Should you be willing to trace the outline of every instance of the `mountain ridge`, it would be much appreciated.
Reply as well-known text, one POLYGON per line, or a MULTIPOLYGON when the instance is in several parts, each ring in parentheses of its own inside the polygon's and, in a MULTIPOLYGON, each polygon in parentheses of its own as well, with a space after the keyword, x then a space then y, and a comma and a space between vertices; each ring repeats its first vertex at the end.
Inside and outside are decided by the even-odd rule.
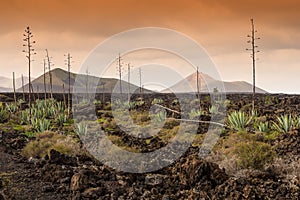
MULTIPOLYGON (((76 92, 85 93, 87 89, 93 92, 91 89, 94 85, 96 88, 96 93, 112 93, 115 86, 118 86, 117 83, 119 80, 115 78, 102 78, 90 75, 81 74, 77 74, 70 71, 70 89, 73 93, 73 88, 76 79, 76 92), (86 85, 88 80, 88 86, 86 85)), ((69 84, 68 77, 68 72, 60 68, 56 68, 51 71, 52 79, 52 83, 53 93, 63 93, 63 92, 67 93, 69 84), (63 87, 64 84, 64 89, 63 87)), ((44 91, 44 73, 42 75, 33 80, 32 79, 32 83, 33 91, 43 93, 44 91)), ((46 84, 46 89, 47 93, 50 93, 50 79, 49 72, 45 72, 46 84)), ((122 93, 128 93, 129 87, 127 82, 122 80, 122 93)), ((130 84, 130 89, 131 93, 140 88, 134 84, 130 84)), ((24 90, 27 92, 29 83, 24 86, 24 90)), ((153 91, 151 91, 143 88, 143 92, 148 93, 153 91)), ((16 90, 20 93, 22 90, 22 86, 16 90)), ((120 91, 113 91, 119 93, 120 91)))
MULTIPOLYGON (((204 93, 208 93, 217 90, 221 90, 221 92, 232 93, 251 93, 253 88, 252 84, 249 83, 245 81, 234 81, 230 82, 228 81, 223 81, 217 80, 208 75, 201 72, 199 72, 199 92, 204 93), (222 90, 223 86, 225 91, 222 90)), ((197 90, 197 72, 191 74, 182 80, 176 83, 167 89, 161 91, 162 93, 166 93, 175 92, 175 93, 196 92, 197 90)), ((268 92, 258 87, 256 87, 256 92, 259 93, 268 93, 268 92)))

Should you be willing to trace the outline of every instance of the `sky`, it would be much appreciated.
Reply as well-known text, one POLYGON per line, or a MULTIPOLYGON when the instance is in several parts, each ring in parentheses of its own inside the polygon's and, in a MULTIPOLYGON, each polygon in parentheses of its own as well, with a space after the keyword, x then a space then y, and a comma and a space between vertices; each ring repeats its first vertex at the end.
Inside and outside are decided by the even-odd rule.
MULTIPOLYGON (((45 49, 48 49, 55 67, 66 68, 64 54, 71 53, 73 58, 72 71, 77 73, 86 59, 97 45, 113 35, 130 29, 146 27, 158 27, 171 29, 179 32, 191 38, 203 47, 216 66, 222 80, 227 81, 243 81, 252 82, 252 65, 250 55, 245 49, 249 47, 247 43, 247 36, 251 31, 250 19, 254 18, 257 36, 262 37, 257 43, 259 49, 256 72, 256 85, 269 92, 280 93, 300 93, 300 65, 300 0, 294 0, 210 0, 66 0, 0 0, 0 76, 12 77, 12 71, 18 76, 27 75, 28 71, 25 55, 22 51, 24 29, 29 25, 33 33, 35 42, 34 47, 37 53, 34 57, 32 68, 32 76, 37 77, 43 73, 43 60, 45 56, 45 49)), ((110 76, 117 76, 113 72, 110 76)))

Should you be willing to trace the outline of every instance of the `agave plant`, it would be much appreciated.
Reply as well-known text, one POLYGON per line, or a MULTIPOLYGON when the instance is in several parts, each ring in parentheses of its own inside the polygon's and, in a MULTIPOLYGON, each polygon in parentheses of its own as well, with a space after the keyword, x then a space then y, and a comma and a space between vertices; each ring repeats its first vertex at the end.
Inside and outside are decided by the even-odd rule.
POLYGON ((31 105, 34 106, 38 109, 40 110, 46 107, 45 102, 44 100, 38 100, 40 99, 36 100, 35 104, 36 103, 35 105, 31 105))
POLYGON ((57 102, 56 105, 56 110, 55 110, 57 115, 61 113, 64 113, 65 109, 64 104, 61 102, 57 102))
POLYGON ((227 125, 232 129, 237 131, 241 131, 241 132, 245 131, 247 126, 251 121, 251 117, 249 115, 242 111, 233 111, 227 118, 227 125))
POLYGON ((179 100, 177 99, 176 99, 172 101, 172 104, 175 105, 179 104, 179 100))
POLYGON ((54 118, 56 113, 56 109, 53 107, 49 107, 45 109, 46 114, 46 118, 53 119, 54 118))
POLYGON ((295 128, 299 129, 300 127, 300 117, 298 117, 300 116, 296 117, 295 116, 294 123, 295 128))
POLYGON ((0 123, 6 122, 7 121, 9 117, 9 113, 8 112, 5 108, 1 107, 0 110, 0 123))
POLYGON ((158 123, 164 121, 166 118, 166 112, 165 111, 162 111, 158 112, 158 113, 151 116, 152 120, 156 123, 158 123))
POLYGON ((290 115, 282 115, 279 117, 277 117, 277 122, 273 122, 272 127, 273 130, 278 132, 281 133, 286 133, 291 131, 294 127, 295 122, 294 121, 293 117, 290 115))
POLYGON ((31 118, 31 127, 32 125, 33 129, 38 130, 39 126, 39 119, 37 118, 31 118))
POLYGON ((11 113, 15 113, 17 111, 18 107, 15 103, 10 103, 6 104, 6 109, 11 113))
POLYGON ((85 136, 87 133, 87 125, 84 123, 79 123, 77 124, 76 125, 76 131, 77 135, 81 136, 85 136))
POLYGON ((163 99, 158 98, 154 98, 152 102, 151 103, 152 105, 157 104, 162 104, 164 102, 163 99))
POLYGON ((270 131, 269 122, 260 122, 256 127, 255 125, 255 129, 260 132, 265 133, 271 132, 270 131))
POLYGON ((41 119, 39 123, 39 132, 43 132, 47 130, 50 130, 50 121, 46 119, 41 119))
POLYGON ((209 113, 213 114, 217 114, 219 110, 219 107, 216 105, 212 105, 209 109, 209 113))
POLYGON ((138 106, 142 106, 146 103, 142 100, 140 100, 136 102, 136 105, 138 106))
POLYGON ((32 117, 35 118, 40 119, 44 118, 44 114, 42 110, 35 108, 33 108, 32 111, 32 117))
POLYGON ((200 116, 204 114, 205 113, 201 110, 198 110, 192 109, 190 113, 189 114, 190 119, 196 119, 200 117, 200 116))
POLYGON ((21 124, 26 125, 24 124, 29 124, 29 110, 27 109, 21 112, 21 124))
POLYGON ((96 105, 101 105, 102 102, 99 100, 94 100, 93 104, 96 105))
POLYGON ((57 115, 56 120, 56 121, 59 126, 63 126, 64 123, 66 123, 68 118, 66 114, 62 113, 61 113, 57 115))

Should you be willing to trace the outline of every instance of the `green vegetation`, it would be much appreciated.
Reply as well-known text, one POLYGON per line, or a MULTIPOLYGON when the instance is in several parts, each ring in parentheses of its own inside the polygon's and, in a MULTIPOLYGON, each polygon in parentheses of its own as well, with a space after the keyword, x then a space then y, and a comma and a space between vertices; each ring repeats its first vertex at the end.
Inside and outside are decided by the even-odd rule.
POLYGON ((17 111, 18 107, 19 106, 13 103, 9 103, 7 104, 6 105, 6 109, 11 113, 15 113, 17 111))
POLYGON ((292 116, 290 115, 282 115, 279 117, 277 117, 277 121, 272 123, 272 129, 280 133, 286 133, 292 131, 292 130, 294 127, 294 120, 292 116))
POLYGON ((158 98, 154 98, 152 102, 151 103, 152 105, 157 104, 162 104, 164 102, 163 99, 158 98))
POLYGON ((43 132, 47 130, 51 130, 56 124, 58 127, 62 127, 65 125, 70 125, 67 123, 71 121, 68 116, 67 111, 67 110, 62 102, 57 102, 56 100, 49 98, 51 99, 43 100, 36 100, 36 102, 35 103, 31 105, 31 120, 29 120, 29 113, 29 109, 26 109, 20 112, 20 123, 23 125, 28 125, 32 126, 35 132, 40 133, 38 132, 43 132), (29 121, 31 121, 31 123, 29 124, 29 121))
POLYGON ((3 108, 1 105, 0 110, 0 123, 2 123, 6 122, 9 118, 9 114, 7 110, 5 109, 7 108, 3 108))
POLYGON ((63 126, 66 122, 67 124, 68 118, 67 114, 61 113, 57 115, 56 120, 56 121, 59 126, 63 126))
POLYGON ((255 129, 260 132, 265 133, 269 133, 270 131, 270 129, 269 122, 265 121, 267 122, 259 122, 257 126, 255 126, 255 129))
POLYGON ((233 111, 227 118, 227 123, 230 128, 234 130, 242 132, 246 131, 247 124, 248 125, 251 121, 251 117, 249 115, 242 111, 233 111))
POLYGON ((243 169, 249 168, 256 169, 262 169, 265 164, 272 161, 274 158, 275 154, 270 145, 262 142, 255 141, 251 141, 249 142, 242 142, 237 144, 235 149, 235 153, 238 155, 237 166, 243 169))
POLYGON ((198 110, 192 109, 190 113, 189 114, 190 119, 198 119, 202 114, 203 116, 204 112, 203 110, 198 110))
POLYGON ((87 134, 87 125, 83 123, 77 123, 76 126, 75 132, 78 134, 76 135, 83 136, 87 134))
MULTIPOLYGON (((98 120, 84 122, 73 124, 68 114, 65 104, 52 99, 42 100, 37 100, 31 104, 30 108, 32 112, 30 121, 29 109, 24 105, 20 105, 25 102, 0 104, 0 122, 3 123, 3 127, 17 132, 26 135, 30 141, 22 151, 22 155, 26 157, 44 157, 52 149, 68 155, 75 155, 80 152, 79 139, 92 138, 90 132, 93 127, 92 123, 100 124, 101 128, 105 131, 108 138, 116 145, 124 149, 134 152, 140 152, 145 151, 143 144, 151 148, 158 148, 160 145, 169 143, 177 134, 180 129, 180 120, 184 117, 170 112, 160 111, 156 108, 155 113, 149 112, 146 108, 157 103, 166 106, 163 98, 155 98, 151 101, 146 103, 143 99, 138 99, 134 101, 125 101, 117 100, 113 102, 103 102, 96 100, 93 103, 98 106, 97 111, 98 120), (111 109, 112 105, 117 109, 113 112, 120 114, 123 118, 122 125, 130 125, 130 120, 140 127, 134 130, 138 135, 146 132, 155 131, 156 135, 152 138, 138 139, 132 142, 125 140, 123 134, 117 124, 118 121, 114 119, 111 109), (150 122, 159 123, 164 121, 163 127, 159 130, 151 126, 150 122), (122 109, 128 108, 130 115, 126 116, 122 115, 122 109), (59 132, 66 133, 66 135, 59 134, 59 132), (158 143, 157 147, 152 143, 158 143)), ((222 107, 230 105, 232 112, 228 114, 226 121, 226 127, 223 132, 221 138, 213 150, 231 159, 230 164, 235 165, 237 169, 262 169, 266 163, 270 163, 276 156, 270 144, 276 139, 279 134, 290 132, 300 128, 300 118, 293 115, 282 115, 275 118, 274 122, 269 119, 274 119, 274 115, 259 116, 257 111, 252 118, 247 107, 252 107, 246 103, 241 104, 239 112, 233 109, 238 107, 228 100, 224 102, 217 101, 211 106, 205 100, 201 102, 201 109, 194 109, 188 114, 187 118, 197 120, 201 119, 205 120, 221 111, 222 107)), ((202 133, 195 136, 192 146, 196 147, 201 147, 206 134, 202 133)), ((179 102, 175 98, 169 108, 180 112, 179 102)), ((185 125, 185 133, 190 132, 188 126, 194 127, 193 120, 185 125)), ((189 103, 199 106, 199 99, 195 99, 189 103)), ((265 102, 273 101, 273 99, 266 97, 265 102)), ((188 137, 184 136, 180 140, 185 141, 188 137)), ((207 101, 209 96, 206 96, 207 101)), ((100 133, 95 131, 96 134, 100 133)))

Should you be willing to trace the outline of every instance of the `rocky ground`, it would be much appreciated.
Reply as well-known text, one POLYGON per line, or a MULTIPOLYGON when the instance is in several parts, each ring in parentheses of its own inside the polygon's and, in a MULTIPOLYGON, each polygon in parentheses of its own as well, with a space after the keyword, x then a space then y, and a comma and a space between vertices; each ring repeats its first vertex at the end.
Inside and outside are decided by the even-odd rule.
MULTIPOLYGON (((86 155, 71 157, 52 150, 42 159, 33 158, 27 159, 21 156, 20 152, 28 142, 28 138, 20 132, 8 126, 0 132, 0 200, 5 199, 75 199, 162 199, 166 200, 171 199, 295 199, 300 199, 300 182, 299 178, 300 172, 294 172, 300 167, 288 168, 289 163, 282 163, 269 165, 263 170, 245 170, 244 175, 229 175, 215 163, 209 162, 198 157, 199 147, 192 147, 172 165, 151 173, 137 174, 124 173, 115 171, 86 155), (286 168, 285 174, 279 169, 286 168), (288 173, 294 176, 287 179, 288 173)), ((300 165, 299 151, 300 147, 300 131, 296 130, 294 132, 280 135, 273 145, 279 157, 296 165, 300 165)), ((262 106, 261 112, 271 118, 273 117, 272 113, 283 113, 288 112, 299 113, 300 97, 278 95, 275 100, 258 97, 259 101, 264 102, 257 105, 262 106)), ((228 95, 229 100, 237 102, 229 110, 245 108, 250 100, 237 95, 228 95)))

